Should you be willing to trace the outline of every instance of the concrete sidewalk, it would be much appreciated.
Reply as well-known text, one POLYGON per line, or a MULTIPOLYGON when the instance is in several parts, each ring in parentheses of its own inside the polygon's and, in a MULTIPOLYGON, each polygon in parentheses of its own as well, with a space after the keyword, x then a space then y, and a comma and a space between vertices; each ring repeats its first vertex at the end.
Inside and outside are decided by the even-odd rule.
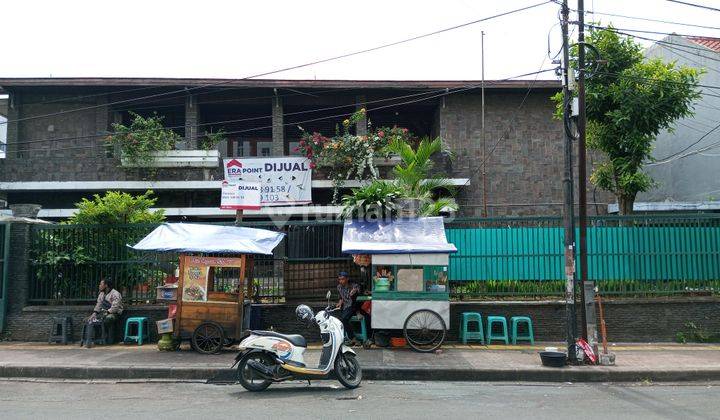
MULTIPOLYGON (((538 352, 548 345, 563 347, 557 343, 544 343, 533 346, 469 345, 445 344, 441 353, 421 354, 405 349, 368 349, 356 348, 366 379, 391 380, 504 381, 594 382, 677 381, 720 381, 720 345, 618 345, 611 348, 617 355, 617 365, 612 367, 592 366, 549 368, 541 366, 538 352)), ((234 373, 230 368, 236 352, 228 351, 215 355, 201 355, 185 348, 176 352, 160 352, 153 343, 139 347, 131 345, 99 346, 92 349, 81 348, 76 345, 53 345, 30 343, 0 342, 0 377, 56 378, 69 379, 144 379, 233 381, 234 373)), ((313 346, 306 353, 307 365, 316 365, 319 358, 319 347, 313 346)))

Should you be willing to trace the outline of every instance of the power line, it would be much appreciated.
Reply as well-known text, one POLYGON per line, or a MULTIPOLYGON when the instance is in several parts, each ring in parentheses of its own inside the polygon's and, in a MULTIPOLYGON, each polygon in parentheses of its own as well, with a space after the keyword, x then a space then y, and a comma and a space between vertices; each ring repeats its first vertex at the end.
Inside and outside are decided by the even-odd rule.
POLYGON ((699 143, 706 138, 711 134, 719 129, 720 129, 720 124, 717 125, 694 142, 683 149, 671 155, 661 159, 660 158, 658 163, 666 161, 671 161, 671 159, 675 157, 680 155, 699 143))
MULTIPOLYGON (((593 11, 587 11, 584 13, 599 15, 615 17, 644 21, 659 23, 669 24, 681 26, 693 27, 705 29, 720 30, 720 27, 712 26, 701 25, 689 23, 647 18, 635 16, 631 16, 618 14, 608 13, 593 11)), ((576 9, 570 9, 576 12, 576 9)))
MULTIPOLYGON (((456 88, 455 90, 442 89, 441 93, 408 101, 390 104, 373 108, 366 110, 369 112, 420 102, 471 90, 478 88, 481 84, 472 84, 456 88)), ((70 147, 56 148, 24 149, 14 150, 8 151, 16 153, 23 152, 48 151, 53 151, 73 149, 83 149, 96 148, 99 146, 94 145, 87 145, 70 147)), ((346 117, 353 114, 355 111, 352 112, 314 118, 302 121, 284 123, 283 126, 290 126, 303 124, 322 120, 346 117)), ((228 131, 224 134, 238 134, 272 128, 272 125, 239 130, 228 131)), ((523 74, 507 78, 502 80, 509 80, 522 77, 539 74, 551 71, 555 71, 555 69, 547 69, 523 74)), ((408 97, 413 95, 406 95, 398 98, 408 97)), ((347 107, 353 105, 344 105, 338 107, 347 107)), ((187 138, 181 136, 181 140, 187 138)), ((393 98, 389 98, 388 100, 393 100, 393 98)))
MULTIPOLYGON (((654 42, 659 44, 668 46, 668 48, 674 48, 683 52, 692 53, 692 52, 685 49, 696 50, 705 53, 711 53, 712 51, 704 47, 694 47, 694 46, 678 44, 663 40, 658 40, 637 35, 625 32, 623 31, 638 32, 647 32, 672 36, 672 35, 685 36, 695 36, 693 35, 684 35, 669 33, 650 31, 644 31, 629 29, 623 29, 606 26, 602 26, 590 24, 584 25, 591 28, 608 30, 623 35, 635 38, 654 42)), ((713 61, 720 61, 720 59, 710 56, 701 55, 702 57, 713 61)))
POLYGON ((689 6, 699 8, 720 12, 720 9, 708 6, 693 3, 677 0, 665 0, 669 2, 670 2, 689 6))
MULTIPOLYGON (((106 132, 97 134, 82 136, 73 136, 61 138, 43 139, 37 139, 11 143, 12 144, 23 144, 38 143, 52 141, 64 141, 98 137, 110 136, 120 133, 116 132, 106 132)), ((232 123, 271 119, 273 115, 263 115, 261 116, 247 117, 235 119, 208 122, 204 123, 196 124, 197 127, 201 127, 211 125, 227 124, 232 123)), ((293 112, 283 114, 283 117, 303 114, 319 112, 356 106, 361 104, 353 101, 353 103, 293 112)), ((371 103, 386 102, 392 100, 428 95, 438 92, 445 92, 446 88, 432 91, 387 98, 370 101, 366 101, 365 104, 371 103)), ((132 130, 121 134, 133 134, 142 133, 155 130, 132 130)), ((184 128, 185 124, 181 125, 164 127, 162 128, 169 129, 184 128)), ((181 139, 187 139, 186 136, 181 139)))
MULTIPOLYGON (((490 150, 478 165, 476 170, 469 176, 467 181, 461 187, 466 186, 470 181, 472 177, 476 176, 478 172, 492 155, 502 140, 506 139, 506 133, 509 133, 509 130, 499 137, 490 150)), ((539 74, 547 70, 540 70, 535 74, 535 78, 528 88, 520 104, 516 110, 510 125, 512 129, 520 111, 526 102, 530 93, 538 79, 539 74)), ((548 57, 544 56, 539 68, 542 69, 548 57)), ((549 70, 555 70, 554 68, 549 70)))
POLYGON ((342 59, 399 45, 418 40, 466 27, 490 20, 535 8, 552 2, 554 0, 546 0, 541 2, 475 20, 397 41, 355 51, 327 58, 317 60, 257 74, 238 79, 230 79, 188 88, 132 99, 117 101, 105 104, 85 107, 42 115, 22 118, 0 122, 0 125, 5 124, 33 119, 43 118, 102 107, 112 105, 157 97, 170 95, 176 93, 185 93, 194 90, 230 83, 239 80, 247 80, 293 70, 342 59))

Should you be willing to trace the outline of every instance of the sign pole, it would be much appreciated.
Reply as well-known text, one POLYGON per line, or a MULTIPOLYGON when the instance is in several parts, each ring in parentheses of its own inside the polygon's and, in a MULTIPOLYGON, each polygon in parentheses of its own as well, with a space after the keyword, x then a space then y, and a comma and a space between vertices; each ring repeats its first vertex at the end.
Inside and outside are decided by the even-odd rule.
POLYGON ((235 226, 239 226, 241 223, 243 219, 243 209, 238 209, 236 210, 235 221, 235 226))

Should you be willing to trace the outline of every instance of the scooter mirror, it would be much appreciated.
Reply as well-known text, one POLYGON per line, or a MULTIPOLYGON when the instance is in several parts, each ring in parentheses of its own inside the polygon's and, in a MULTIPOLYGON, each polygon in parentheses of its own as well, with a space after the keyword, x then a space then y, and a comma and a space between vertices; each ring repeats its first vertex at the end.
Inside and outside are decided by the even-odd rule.
POLYGON ((331 292, 332 291, 328 290, 326 295, 326 299, 328 299, 328 301, 331 297, 331 292))

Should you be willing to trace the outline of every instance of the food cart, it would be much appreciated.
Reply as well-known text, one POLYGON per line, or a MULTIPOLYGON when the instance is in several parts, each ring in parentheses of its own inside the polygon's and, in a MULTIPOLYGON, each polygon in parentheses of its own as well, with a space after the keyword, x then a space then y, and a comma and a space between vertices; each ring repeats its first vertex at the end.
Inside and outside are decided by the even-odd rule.
POLYGON ((271 255, 274 248, 282 241, 285 234, 266 230, 242 227, 180 223, 164 223, 131 248, 144 251, 180 252, 179 267, 180 274, 173 300, 177 306, 173 332, 177 340, 188 340, 196 351, 206 354, 215 353, 238 340, 245 329, 243 321, 247 314, 252 290, 252 282, 246 280, 248 265, 252 264, 252 255, 259 254, 271 255))
POLYGON ((355 260, 368 260, 363 256, 369 256, 372 281, 372 330, 401 330, 408 344, 413 350, 430 353, 440 347, 445 339, 450 319, 448 274, 449 254, 457 251, 454 245, 447 242, 442 217, 428 217, 372 222, 353 220, 344 222, 342 252, 356 256, 355 260))

